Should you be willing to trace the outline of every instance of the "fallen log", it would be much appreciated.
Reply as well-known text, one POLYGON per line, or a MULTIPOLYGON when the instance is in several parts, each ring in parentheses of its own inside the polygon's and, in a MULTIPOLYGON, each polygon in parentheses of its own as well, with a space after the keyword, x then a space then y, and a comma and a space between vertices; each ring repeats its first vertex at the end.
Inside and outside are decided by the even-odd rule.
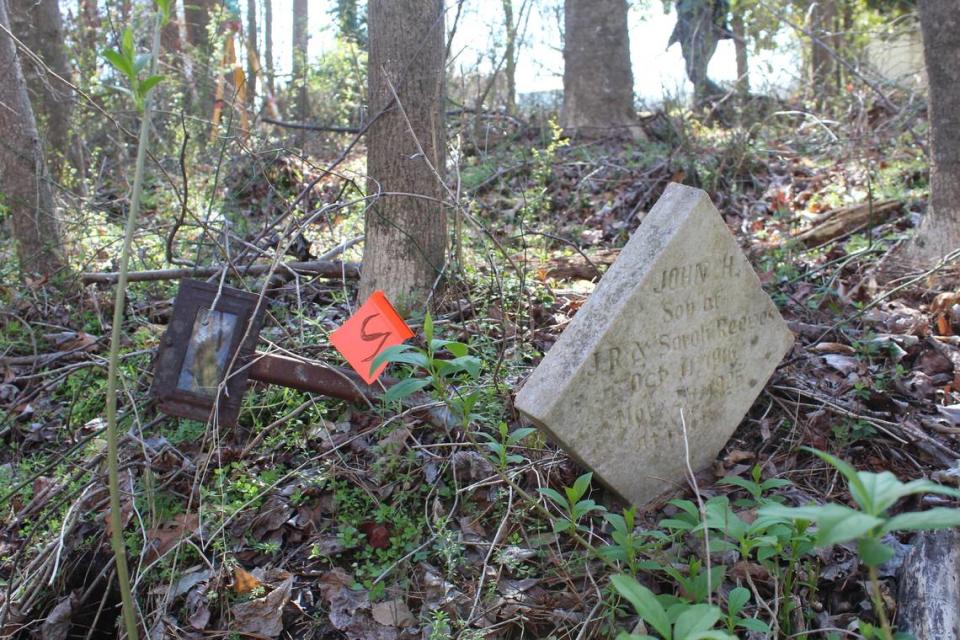
MULTIPOLYGON (((264 264, 232 267, 219 266, 167 269, 131 272, 127 276, 128 282, 170 280, 188 277, 202 278, 220 274, 225 268, 228 275, 262 275, 271 271, 272 265, 264 264)), ((328 278, 340 278, 355 279, 359 277, 360 269, 357 263, 345 263, 338 261, 318 260, 318 261, 282 263, 276 266, 275 272, 291 271, 328 278)), ((84 285, 97 283, 102 284, 115 284, 119 278, 119 272, 87 272, 80 275, 84 285)))
POLYGON ((960 638, 960 530, 951 529, 919 533, 914 539, 914 546, 908 555, 901 569, 898 593, 898 616, 896 621, 898 630, 908 632, 917 640, 944 640, 950 638, 960 638))
POLYGON ((793 237, 807 247, 815 246, 849 233, 874 225, 884 220, 892 213, 902 208, 902 202, 898 200, 889 200, 875 203, 862 203, 839 208, 821 214, 815 218, 814 226, 793 237))

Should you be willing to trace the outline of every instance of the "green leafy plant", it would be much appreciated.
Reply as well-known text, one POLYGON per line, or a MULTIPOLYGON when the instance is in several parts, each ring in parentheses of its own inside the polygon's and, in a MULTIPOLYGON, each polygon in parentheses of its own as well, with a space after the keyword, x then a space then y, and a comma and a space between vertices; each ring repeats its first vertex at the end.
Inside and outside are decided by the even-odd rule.
POLYGON ((518 444, 525 438, 536 431, 534 428, 528 427, 518 428, 511 433, 506 422, 501 421, 498 426, 499 438, 485 432, 479 433, 480 437, 486 439, 485 445, 494 455, 490 458, 499 468, 504 469, 510 464, 522 463, 524 458, 517 454, 509 454, 509 448, 518 444))
POLYGON ((560 532, 579 527, 579 522, 583 517, 592 512, 602 512, 606 510, 604 506, 597 504, 593 499, 582 499, 589 487, 592 477, 592 472, 588 472, 577 478, 572 487, 564 487, 565 496, 551 488, 540 488, 539 491, 557 504, 564 513, 566 517, 553 520, 553 527, 555 532, 560 532))
POLYGON ((390 387, 384 395, 384 400, 389 402, 402 400, 421 390, 431 388, 439 399, 445 401, 465 426, 469 422, 472 409, 480 396, 476 393, 451 393, 451 387, 460 382, 474 380, 480 376, 481 359, 469 354, 469 346, 461 342, 435 338, 433 321, 429 313, 425 317, 423 327, 426 349, 410 344, 395 345, 386 349, 375 358, 371 366, 371 372, 386 362, 408 364, 426 374, 420 377, 409 377, 390 387), (439 357, 445 352, 450 358, 439 357))
POLYGON ((632 507, 624 510, 622 514, 608 513, 604 515, 611 528, 612 543, 600 549, 602 555, 611 560, 625 564, 635 574, 641 567, 640 554, 659 549, 665 542, 669 541, 669 536, 660 531, 649 531, 639 532, 635 531, 635 524, 636 508, 632 507))
MULTIPOLYGON (((723 611, 717 606, 703 603, 693 604, 681 602, 668 603, 666 608, 659 597, 635 580, 632 576, 615 575, 610 579, 614 589, 633 606, 638 616, 664 640, 736 640, 736 636, 715 627, 723 616, 723 611)), ((657 636, 621 633, 617 636, 617 640, 655 640, 657 636)))
POLYGON ((121 45, 119 50, 107 50, 103 52, 104 58, 120 73, 125 76, 130 86, 130 89, 116 84, 112 88, 133 98, 139 110, 143 112, 147 94, 164 79, 162 75, 151 75, 141 78, 145 69, 151 66, 152 55, 148 54, 138 54, 135 50, 133 28, 127 27, 124 31, 121 38, 121 45))
POLYGON ((751 478, 747 479, 736 476, 728 476, 719 481, 720 484, 740 487, 750 494, 751 500, 738 500, 735 504, 741 507, 750 507, 768 503, 771 499, 766 498, 764 494, 771 490, 788 486, 792 484, 789 480, 777 478, 762 480, 762 468, 755 464, 751 471, 751 478))
POLYGON ((746 617, 739 615, 744 611, 745 605, 750 601, 751 594, 749 590, 743 587, 736 587, 730 591, 727 597, 727 611, 725 621, 728 631, 733 632, 738 628, 742 628, 751 631, 768 634, 770 631, 769 625, 763 621, 756 618, 746 617))
POLYGON ((849 490, 857 508, 835 503, 797 507, 768 504, 759 511, 759 518, 786 519, 802 523, 810 523, 816 526, 815 543, 818 548, 856 540, 858 556, 868 569, 874 609, 880 622, 882 637, 891 640, 894 636, 885 612, 880 590, 877 568, 894 556, 894 549, 882 540, 885 535, 898 531, 932 530, 960 526, 960 509, 942 507, 890 516, 887 512, 902 498, 914 494, 933 493, 960 498, 960 491, 927 480, 919 479, 904 483, 887 471, 878 473, 859 471, 846 462, 830 454, 814 449, 806 449, 837 469, 847 482, 849 490))
MULTIPOLYGON (((814 545, 807 523, 769 516, 755 519, 750 524, 734 512, 727 497, 718 496, 709 499, 704 505, 703 517, 695 504, 688 500, 675 500, 670 503, 680 509, 677 514, 660 521, 659 525, 673 535, 702 535, 709 530, 710 553, 736 552, 745 560, 755 560, 783 585, 783 593, 793 593, 799 575, 813 574, 805 558, 811 555, 814 545)), ((706 599, 706 586, 705 575, 697 561, 692 561, 685 575, 672 564, 656 562, 643 563, 640 567, 664 573, 672 578, 681 588, 686 596, 695 602, 706 599)), ((792 614, 797 605, 795 598, 786 598, 778 612, 780 628, 785 631, 792 628, 792 614)), ((777 504, 764 497, 759 475, 754 472, 753 481, 741 480, 730 483, 743 487, 769 504, 777 504)), ((717 588, 723 575, 722 571, 711 575, 711 585, 717 588)))
MULTIPOLYGON (((143 188, 144 168, 150 128, 150 88, 160 81, 154 81, 145 88, 140 81, 134 53, 132 32, 128 30, 123 36, 122 52, 115 56, 122 66, 121 71, 137 83, 131 85, 143 115, 139 133, 133 185, 121 252, 114 304, 109 357, 106 405, 108 482, 110 499, 111 544, 115 559, 118 584, 121 595, 124 624, 129 640, 138 640, 139 630, 126 559, 127 550, 124 545, 119 482, 119 462, 117 416, 117 397, 120 341, 123 328, 125 300, 132 243, 137 226, 143 188)), ((155 69, 160 49, 160 36, 163 25, 170 14, 170 0, 158 0, 158 11, 153 30, 152 50, 144 65, 149 63, 150 73, 155 69)), ((113 65, 117 62, 106 56, 113 65)))

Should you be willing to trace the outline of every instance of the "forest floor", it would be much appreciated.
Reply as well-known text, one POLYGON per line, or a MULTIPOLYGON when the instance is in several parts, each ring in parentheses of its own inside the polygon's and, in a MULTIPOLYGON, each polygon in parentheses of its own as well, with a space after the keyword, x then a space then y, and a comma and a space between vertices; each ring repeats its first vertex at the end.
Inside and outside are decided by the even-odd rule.
MULTIPOLYGON (((759 507, 830 502, 853 506, 845 475, 803 447, 829 452, 865 472, 889 471, 903 481, 925 477, 955 487, 960 481, 960 294, 944 269, 885 280, 876 271, 911 234, 925 208, 927 179, 922 113, 865 108, 853 102, 832 120, 788 107, 743 126, 712 124, 677 108, 645 119, 650 141, 573 143, 533 121, 499 118, 461 127, 454 183, 463 217, 462 250, 431 320, 436 337, 463 342, 483 365, 477 376, 467 371, 443 388, 476 402, 464 426, 433 425, 425 411, 387 404, 360 406, 275 386, 255 385, 246 394, 238 428, 228 429, 158 415, 150 400, 152 360, 170 313, 175 281, 131 284, 123 356, 121 480, 126 538, 143 628, 153 637, 456 638, 587 638, 662 632, 610 579, 627 574, 657 593, 678 628, 684 611, 735 637, 872 637, 877 618, 863 549, 851 540, 825 547, 802 522, 755 527, 759 507), (670 181, 700 186, 709 192, 798 339, 714 464, 697 477, 698 492, 679 491, 638 514, 584 476, 584 470, 528 425, 512 407, 515 390, 562 331, 670 181)), ((60 296, 40 281, 0 289, 0 637, 114 638, 119 604, 108 531, 103 406, 112 290, 96 284, 60 296)), ((322 170, 338 152, 301 159, 264 148, 259 152, 191 167, 193 214, 178 226, 167 211, 180 211, 155 178, 134 268, 163 268, 168 237, 175 254, 213 263, 217 243, 269 253, 288 238, 290 257, 310 259, 362 234, 362 149, 353 151, 331 175, 322 170), (292 198, 315 178, 320 178, 293 216, 283 216, 292 198)), ((341 364, 327 338, 351 313, 356 283, 302 276, 272 283, 261 348, 341 364)), ((107 189, 77 205, 70 251, 85 271, 110 270, 120 225, 107 189)), ((896 623, 898 571, 911 544, 911 533, 883 538, 893 552, 876 570, 883 606, 896 623)), ((946 497, 914 496, 897 504, 892 513, 950 504, 946 497)), ((257 292, 263 282, 250 278, 231 283, 257 292)), ((409 366, 393 365, 398 377, 423 375, 409 366)), ((423 317, 410 323, 423 347, 423 317)), ((359 260, 356 244, 340 257, 359 260)))

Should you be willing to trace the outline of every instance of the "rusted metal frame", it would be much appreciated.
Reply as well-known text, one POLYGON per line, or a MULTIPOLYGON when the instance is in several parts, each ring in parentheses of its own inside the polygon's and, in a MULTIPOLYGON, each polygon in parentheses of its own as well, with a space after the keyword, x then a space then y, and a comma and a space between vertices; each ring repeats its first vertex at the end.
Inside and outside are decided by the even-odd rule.
POLYGON ((158 352, 152 393, 157 399, 159 409, 167 414, 206 422, 216 404, 220 424, 234 425, 239 414, 241 401, 246 388, 248 368, 244 366, 254 351, 263 319, 264 307, 257 308, 258 295, 229 288, 192 280, 183 280, 174 303, 174 312, 158 352), (201 393, 182 388, 179 383, 198 313, 205 309, 235 315, 235 326, 229 337, 230 342, 226 350, 228 363, 233 354, 237 354, 236 367, 224 384, 220 384, 215 394, 201 393))

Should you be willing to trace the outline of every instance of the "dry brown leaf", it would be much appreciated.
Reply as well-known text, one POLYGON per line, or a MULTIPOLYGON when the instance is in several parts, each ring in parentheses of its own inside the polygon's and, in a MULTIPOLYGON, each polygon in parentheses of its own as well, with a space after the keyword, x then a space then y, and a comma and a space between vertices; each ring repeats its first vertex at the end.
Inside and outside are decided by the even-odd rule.
POLYGON ((854 354, 855 350, 850 345, 834 342, 821 342, 808 348, 809 350, 814 352, 821 353, 854 354))
POLYGON ((944 336, 951 336, 953 333, 950 320, 946 314, 938 314, 936 317, 936 325, 937 335, 944 336))
POLYGON ((72 595, 63 599, 52 609, 43 622, 40 628, 40 634, 41 640, 66 640, 72 623, 72 617, 76 602, 76 596, 72 595))
POLYGON ((177 515, 170 521, 148 531, 147 535, 145 559, 148 563, 162 556, 176 546, 179 542, 193 534, 199 526, 199 518, 196 514, 188 513, 182 513, 177 515))
POLYGON ((380 624, 385 626, 406 627, 415 625, 417 621, 403 599, 399 598, 392 600, 380 602, 372 605, 371 614, 374 620, 380 624))
POLYGON ((283 622, 282 617, 283 609, 290 598, 294 577, 291 575, 264 597, 235 604, 231 608, 232 619, 231 626, 231 631, 269 637, 278 637, 283 630, 283 622))
POLYGON ((261 586, 261 582, 253 575, 240 566, 234 567, 233 584, 233 590, 238 594, 243 594, 248 593, 261 586))
POLYGON ((960 303, 960 292, 946 292, 936 296, 930 306, 931 312, 936 313, 944 312, 954 305, 960 303))

